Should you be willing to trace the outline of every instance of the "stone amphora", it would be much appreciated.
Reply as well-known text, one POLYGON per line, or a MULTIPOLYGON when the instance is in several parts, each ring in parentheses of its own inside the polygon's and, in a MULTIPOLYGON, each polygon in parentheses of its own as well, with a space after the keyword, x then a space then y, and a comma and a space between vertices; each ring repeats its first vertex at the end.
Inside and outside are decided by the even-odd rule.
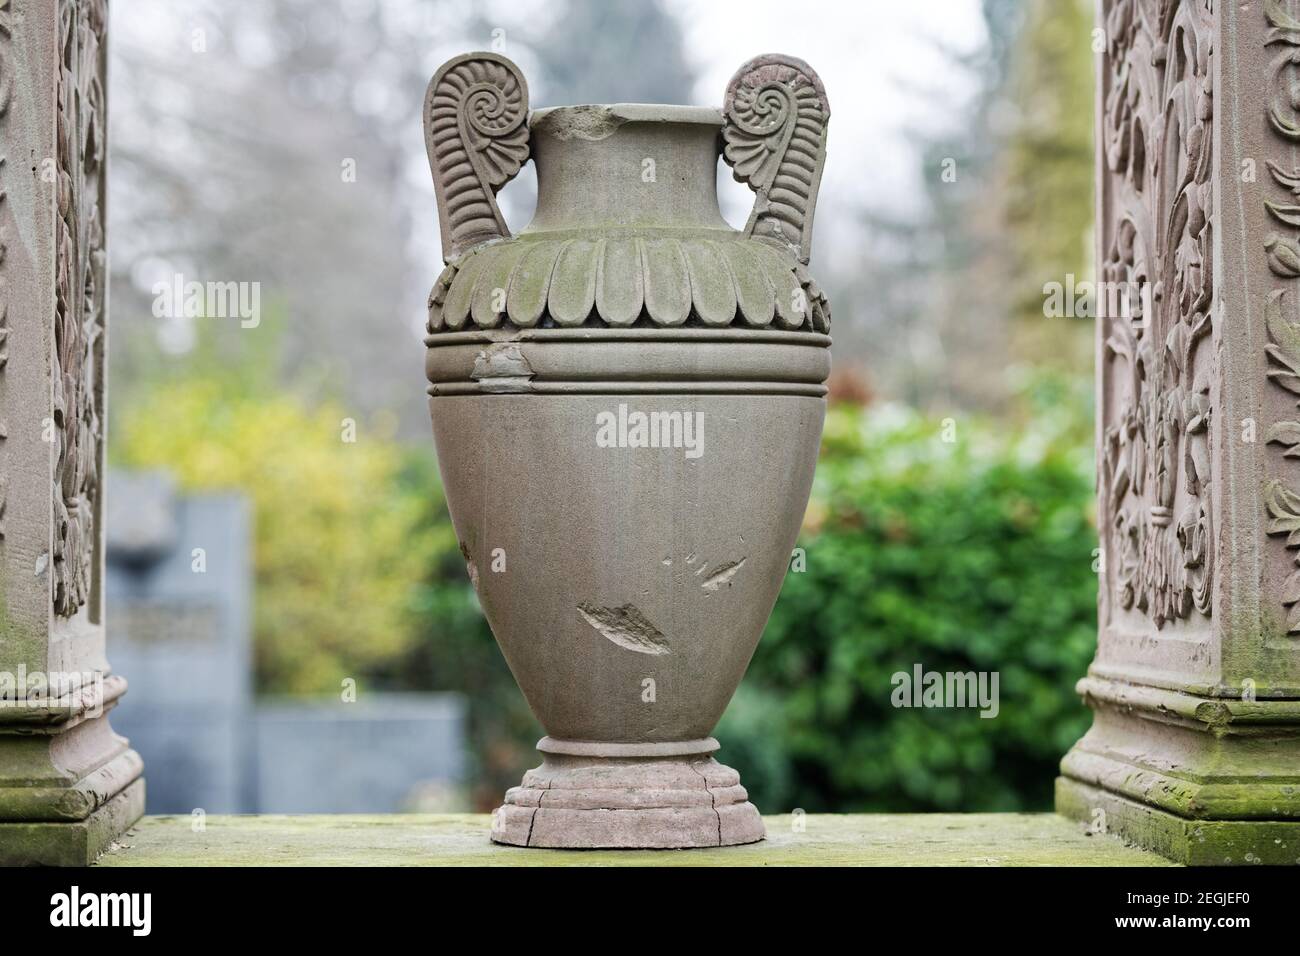
POLYGON ((722 109, 653 105, 578 106, 529 111, 526 81, 511 60, 475 52, 449 61, 432 78, 424 110, 426 142, 435 182, 446 266, 430 294, 426 362, 434 437, 449 507, 471 580, 512 673, 547 734, 537 745, 544 757, 493 815, 493 841, 537 847, 689 847, 740 844, 763 839, 764 827, 736 772, 712 759, 719 743, 710 736, 749 663, 781 587, 809 495, 823 424, 829 357, 829 305, 807 271, 814 206, 824 159, 829 106, 819 77, 800 59, 768 54, 746 63, 729 82, 722 109), (494 197, 531 156, 536 166, 539 199, 531 225, 512 237, 494 197), (719 154, 758 195, 747 226, 736 232, 720 215, 716 192, 719 154))

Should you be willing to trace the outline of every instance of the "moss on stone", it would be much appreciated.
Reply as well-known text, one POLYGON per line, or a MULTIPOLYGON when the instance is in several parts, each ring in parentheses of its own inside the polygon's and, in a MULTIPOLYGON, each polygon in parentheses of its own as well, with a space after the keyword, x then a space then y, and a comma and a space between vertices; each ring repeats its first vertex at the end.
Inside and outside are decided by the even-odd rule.
POLYGON ((196 820, 182 816, 147 817, 125 835, 99 861, 104 866, 345 865, 417 866, 494 865, 516 866, 707 865, 736 866, 790 865, 1111 866, 1170 866, 1158 855, 1129 847, 1115 837, 1087 835, 1083 827, 1053 814, 991 814, 809 815, 803 818, 804 831, 796 833, 791 815, 765 817, 768 838, 761 843, 730 848, 657 851, 570 851, 511 848, 489 843, 490 818, 485 815, 396 815, 208 816, 196 833, 196 820))

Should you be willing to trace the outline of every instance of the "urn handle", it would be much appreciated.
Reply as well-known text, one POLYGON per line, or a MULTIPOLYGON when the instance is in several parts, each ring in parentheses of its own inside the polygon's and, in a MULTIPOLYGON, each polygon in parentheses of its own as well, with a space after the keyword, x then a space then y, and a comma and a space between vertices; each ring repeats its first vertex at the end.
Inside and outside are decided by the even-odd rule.
POLYGON ((528 87, 520 69, 509 59, 495 53, 477 52, 454 57, 440 67, 429 84, 424 107, 425 140, 437 197, 444 261, 451 264, 477 245, 511 235, 494 198, 498 190, 516 175, 529 156, 528 87))
POLYGON ((830 111, 823 84, 814 70, 801 59, 778 54, 765 54, 749 60, 734 74, 727 87, 724 100, 723 155, 737 182, 747 183, 757 195, 744 235, 767 240, 789 251, 800 263, 807 264, 810 255, 813 217, 825 156, 825 141, 830 111))

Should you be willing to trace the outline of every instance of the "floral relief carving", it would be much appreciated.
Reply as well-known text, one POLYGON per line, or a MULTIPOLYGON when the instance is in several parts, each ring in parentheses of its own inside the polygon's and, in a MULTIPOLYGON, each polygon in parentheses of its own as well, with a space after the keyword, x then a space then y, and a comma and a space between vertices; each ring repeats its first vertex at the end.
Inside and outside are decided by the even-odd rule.
POLYGON ((1212 170, 1213 138, 1213 5, 1207 0, 1107 0, 1103 7, 1107 39, 1099 189, 1103 203, 1100 268, 1103 382, 1099 480, 1100 533, 1106 558, 1102 586, 1103 616, 1150 621, 1155 626, 1212 614, 1214 521, 1208 489, 1212 477, 1210 449, 1215 422, 1210 386, 1214 371, 1212 170))
POLYGON ((87 602, 96 570, 96 512, 99 502, 102 429, 101 416, 106 280, 104 224, 106 103, 104 46, 106 22, 106 0, 60 0, 61 58, 56 110, 57 188, 55 316, 54 421, 55 429, 53 575, 55 612, 71 617, 87 602))
MULTIPOLYGON (((1267 265, 1279 284, 1268 296, 1265 309, 1267 376, 1274 385, 1300 397, 1300 325, 1285 319, 1289 282, 1300 276, 1300 245, 1295 231, 1300 228, 1300 168, 1288 169, 1271 160, 1266 161, 1273 198, 1264 198, 1263 205, 1273 231, 1266 235, 1263 244, 1267 265)), ((1295 92, 1300 55, 1300 22, 1288 14, 1276 0, 1269 0, 1263 9, 1269 26, 1264 45, 1279 49, 1272 63, 1272 90, 1267 109, 1268 126, 1290 153, 1300 141, 1300 114, 1295 92)), ((1264 507, 1269 519, 1266 528, 1269 535, 1286 535, 1285 548, 1300 551, 1300 497, 1287 480, 1272 476, 1264 489, 1264 507)), ((1271 422, 1265 437, 1268 444, 1280 446, 1282 459, 1300 458, 1300 419, 1271 422)), ((1300 636, 1300 569, 1293 569, 1283 586, 1280 601, 1286 609, 1286 632, 1300 636)))
MULTIPOLYGON (((1266 305, 1267 355, 1270 368, 1267 374, 1272 383, 1300 397, 1300 325, 1284 320, 1282 310, 1286 290, 1278 289, 1270 294, 1266 305)), ((1300 550, 1300 497, 1284 480, 1273 478, 1266 485, 1264 500, 1268 517, 1267 532, 1272 535, 1287 535, 1286 548, 1300 550)), ((1267 444, 1283 446, 1282 457, 1287 458, 1300 458, 1300 421, 1284 420, 1272 424, 1266 434, 1267 444)), ((1293 570, 1283 587, 1282 602, 1287 609, 1286 629, 1288 634, 1300 634, 1300 569, 1293 570)))
MULTIPOLYGON (((7 200, 3 182, 6 156, 0 151, 0 388, 3 388, 8 360, 8 340, 10 332, 8 321, 9 293, 4 272, 8 238, 3 220, 7 200)), ((9 57, 12 38, 10 0, 0 0, 0 130, 7 124, 14 76, 9 57)), ((5 515, 7 504, 9 466, 3 459, 7 434, 4 405, 0 402, 0 541, 6 536, 5 515)))

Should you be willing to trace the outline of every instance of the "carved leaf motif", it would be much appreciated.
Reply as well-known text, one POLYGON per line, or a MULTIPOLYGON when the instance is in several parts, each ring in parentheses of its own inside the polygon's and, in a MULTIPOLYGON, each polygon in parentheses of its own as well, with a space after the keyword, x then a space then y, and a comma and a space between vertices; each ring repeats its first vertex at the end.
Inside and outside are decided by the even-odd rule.
POLYGON ((1276 181, 1295 196, 1300 197, 1300 169, 1296 169, 1289 173, 1285 172, 1273 160, 1266 161, 1266 166, 1276 181))
POLYGON ((1290 205, 1281 205, 1265 200, 1265 207, 1277 220, 1294 227, 1300 227, 1300 206, 1290 205))
POLYGON ((1287 446, 1283 457, 1300 458, 1300 422, 1292 421, 1287 421, 1274 424, 1268 431, 1266 439, 1268 443, 1280 444, 1287 446))
POLYGON ((494 198, 498 189, 516 175, 529 156, 528 93, 526 81, 516 65, 503 56, 490 53, 475 53, 456 57, 444 64, 433 76, 425 100, 425 125, 426 145, 438 201, 444 260, 450 263, 475 246, 492 239, 509 237, 509 231, 494 198))
POLYGON ((1300 275, 1300 245, 1294 240, 1279 236, 1275 233, 1270 233, 1265 239, 1264 244, 1269 268, 1277 275, 1283 278, 1294 278, 1300 275))
POLYGON ((724 100, 724 160, 732 167, 735 180, 748 184, 758 195, 745 234, 767 239, 791 251, 801 263, 809 262, 813 216, 825 155, 825 137, 831 109, 819 76, 804 61, 791 57, 768 53, 745 63, 730 80, 724 100))
MULTIPOLYGON (((1300 48, 1300 22, 1288 14, 1277 0, 1265 0, 1265 14, 1272 28, 1267 32, 1266 45, 1284 44, 1300 48)), ((1293 142, 1300 141, 1300 124, 1290 117, 1288 113, 1294 114, 1294 101, 1282 106, 1275 100, 1269 108, 1268 115, 1270 125, 1280 136, 1293 142)), ((1286 60, 1284 64, 1295 65, 1296 53, 1293 52, 1286 60)))
POLYGON ((1269 114, 1270 122, 1274 130, 1282 136, 1291 140, 1300 140, 1300 125, 1285 117, 1275 103, 1269 114))
POLYGON ((1273 29, 1269 32, 1268 42, 1285 42, 1300 43, 1300 21, 1290 16, 1282 7, 1279 0, 1266 0, 1265 5, 1266 16, 1273 29))
MULTIPOLYGON (((1300 496, 1279 480, 1271 480, 1266 488, 1265 499, 1266 508, 1270 518, 1266 532, 1273 535, 1287 534, 1286 548, 1300 550, 1300 496)), ((1300 570, 1290 575, 1283 588, 1282 603, 1289 608, 1287 620, 1287 630, 1290 635, 1300 633, 1300 570)))
POLYGON ((1280 480, 1274 479, 1269 482, 1265 494, 1266 507, 1270 518, 1267 530, 1269 534, 1288 534, 1287 548, 1300 548, 1300 497, 1280 480))
POLYGON ((611 326, 631 324, 644 309, 649 322, 669 327, 683 324, 694 314, 713 326, 740 325, 828 331, 830 305, 804 266, 766 244, 734 234, 713 238, 635 238, 576 243, 569 238, 521 238, 477 247, 444 269, 428 298, 428 334, 470 327, 493 328, 505 320, 518 327, 531 327, 546 313, 561 324, 584 321, 589 315, 611 326), (564 302, 572 290, 580 290, 583 297, 577 304, 564 302), (803 311, 794 308, 801 293, 806 300, 803 311), (492 304, 493 289, 502 291, 499 301, 492 304), (552 282, 561 269, 568 279, 552 282))
POLYGON ((1300 325, 1285 320, 1281 311, 1285 293, 1283 289, 1272 292, 1266 302, 1265 319, 1269 340, 1265 350, 1275 368, 1268 370, 1267 376, 1281 387, 1296 394, 1300 394, 1300 325))

